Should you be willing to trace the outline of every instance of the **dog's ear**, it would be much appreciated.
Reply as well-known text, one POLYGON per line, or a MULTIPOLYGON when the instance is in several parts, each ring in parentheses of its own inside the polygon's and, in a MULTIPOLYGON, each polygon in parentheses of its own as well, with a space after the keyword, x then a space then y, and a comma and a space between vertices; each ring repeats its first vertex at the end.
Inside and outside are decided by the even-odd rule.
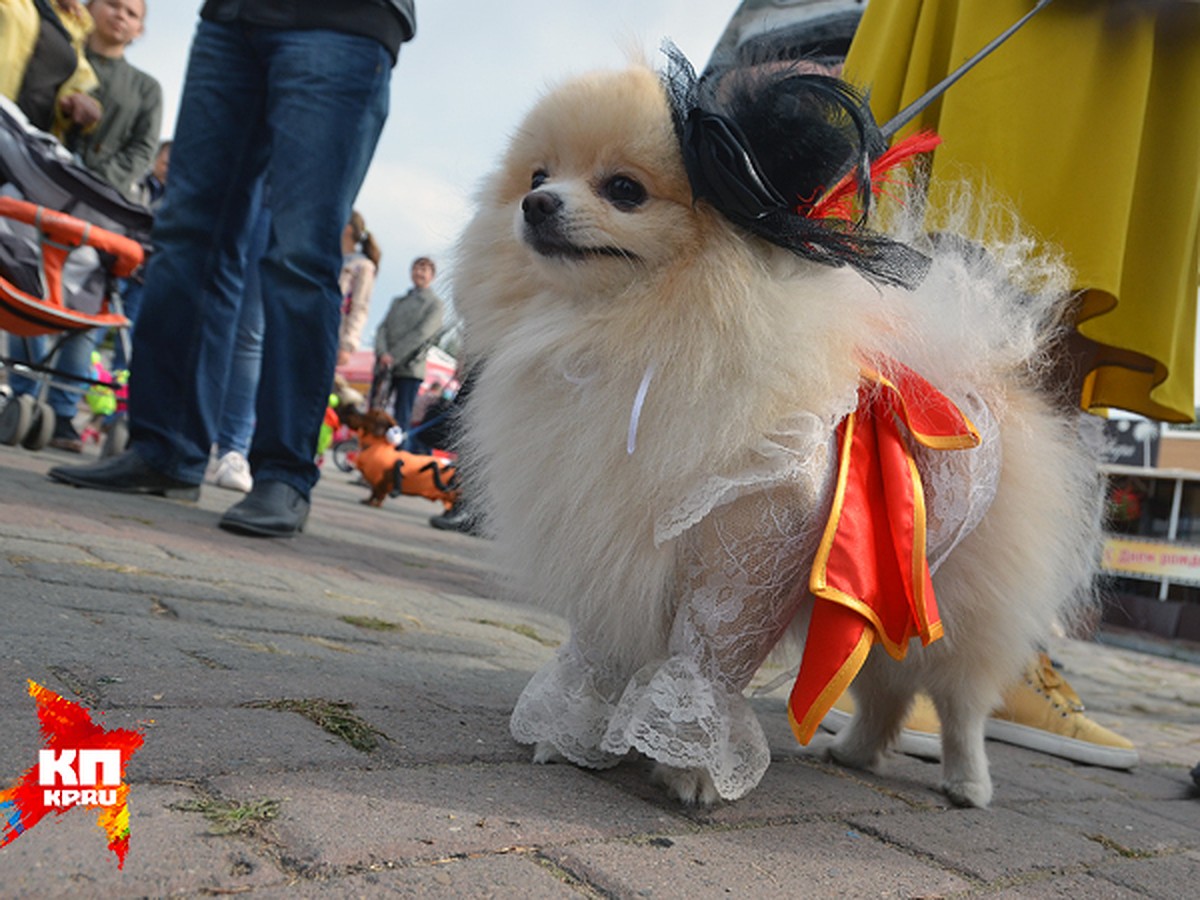
POLYGON ((395 426, 395 421, 393 417, 385 411, 381 409, 377 409, 367 413, 365 425, 373 436, 384 437, 391 428, 395 426))

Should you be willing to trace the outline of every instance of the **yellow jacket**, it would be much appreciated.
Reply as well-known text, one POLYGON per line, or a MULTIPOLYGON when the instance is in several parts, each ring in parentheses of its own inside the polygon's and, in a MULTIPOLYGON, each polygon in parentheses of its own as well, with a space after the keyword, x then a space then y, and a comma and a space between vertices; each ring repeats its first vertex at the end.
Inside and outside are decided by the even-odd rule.
MULTIPOLYGON (((26 69, 35 48, 40 28, 40 17, 33 0, 0 0, 0 93, 15 102, 21 87, 26 69)), ((91 93, 98 87, 99 81, 87 59, 85 51, 86 40, 93 27, 91 16, 83 6, 78 6, 75 12, 68 11, 55 4, 57 14, 70 35, 77 59, 77 68, 58 90, 58 100, 74 93, 91 93)), ((56 109, 53 133, 61 139, 65 134, 71 123, 56 109)))

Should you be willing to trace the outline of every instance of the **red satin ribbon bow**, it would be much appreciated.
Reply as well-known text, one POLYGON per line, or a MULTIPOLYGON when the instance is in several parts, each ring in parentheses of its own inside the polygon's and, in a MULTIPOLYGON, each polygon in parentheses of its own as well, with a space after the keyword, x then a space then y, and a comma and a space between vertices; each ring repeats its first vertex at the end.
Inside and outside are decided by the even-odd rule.
POLYGON ((926 556, 926 510, 920 476, 904 433, 922 445, 939 451, 977 447, 981 440, 974 426, 950 400, 912 370, 890 359, 878 369, 863 369, 857 408, 839 424, 839 468, 832 508, 810 576, 810 590, 816 597, 801 667, 789 701, 789 718, 798 740, 806 745, 827 712, 860 670, 873 643, 879 641, 893 658, 904 658, 912 637, 919 637, 924 646, 941 637, 942 631, 926 556))

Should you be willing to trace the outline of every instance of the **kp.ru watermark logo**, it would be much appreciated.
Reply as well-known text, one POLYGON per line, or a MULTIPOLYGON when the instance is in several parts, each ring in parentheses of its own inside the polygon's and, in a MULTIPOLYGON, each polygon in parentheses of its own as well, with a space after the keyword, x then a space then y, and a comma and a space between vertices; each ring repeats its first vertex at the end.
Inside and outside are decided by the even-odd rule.
POLYGON ((114 807, 118 805, 118 796, 121 783, 121 754, 119 750, 82 749, 56 751, 43 749, 39 751, 38 782, 43 788, 43 806, 65 809, 75 805, 114 807), (73 788, 56 788, 55 785, 67 785, 73 788))
POLYGON ((14 786, 0 793, 0 847, 12 842, 50 813, 58 815, 75 806, 98 810, 98 823, 109 839, 108 847, 117 855, 119 869, 123 867, 129 844, 128 786, 124 781, 125 769, 134 752, 142 746, 144 739, 140 732, 123 729, 106 729, 94 723, 86 709, 31 681, 28 690, 36 703, 40 729, 47 746, 39 751, 37 764, 26 771, 14 786))

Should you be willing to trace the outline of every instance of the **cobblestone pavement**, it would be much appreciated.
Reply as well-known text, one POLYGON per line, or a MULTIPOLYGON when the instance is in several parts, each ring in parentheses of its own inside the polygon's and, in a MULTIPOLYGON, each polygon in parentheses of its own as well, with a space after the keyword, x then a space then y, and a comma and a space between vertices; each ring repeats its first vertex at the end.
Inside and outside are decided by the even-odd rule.
POLYGON ((1200 801, 1187 773, 1200 759, 1200 665, 1188 657, 1174 659, 1095 642, 1056 640, 1050 650, 1097 719, 1135 740, 1143 762, 1129 773, 1086 767, 1004 744, 989 743, 997 799, 989 810, 955 810, 937 793, 937 766, 896 754, 881 773, 852 772, 829 765, 795 744, 785 719, 786 686, 753 697, 775 757, 762 785, 744 800, 706 810, 681 807, 650 784, 639 761, 600 774, 565 766, 534 766, 507 734, 507 713, 525 681, 566 635, 560 619, 499 599, 489 582, 484 541, 427 527, 432 505, 409 497, 369 510, 348 475, 331 470, 317 487, 309 531, 292 541, 256 541, 223 533, 214 524, 236 495, 208 487, 197 504, 80 491, 48 482, 43 473, 66 454, 0 447, 0 641, 0 785, 11 785, 36 762, 40 742, 28 678, 102 713, 105 727, 140 727, 146 742, 130 763, 130 850, 120 871, 92 812, 79 809, 45 820, 0 851, 0 895, 7 897, 259 896, 594 897, 1196 897, 1200 878, 1200 801))

